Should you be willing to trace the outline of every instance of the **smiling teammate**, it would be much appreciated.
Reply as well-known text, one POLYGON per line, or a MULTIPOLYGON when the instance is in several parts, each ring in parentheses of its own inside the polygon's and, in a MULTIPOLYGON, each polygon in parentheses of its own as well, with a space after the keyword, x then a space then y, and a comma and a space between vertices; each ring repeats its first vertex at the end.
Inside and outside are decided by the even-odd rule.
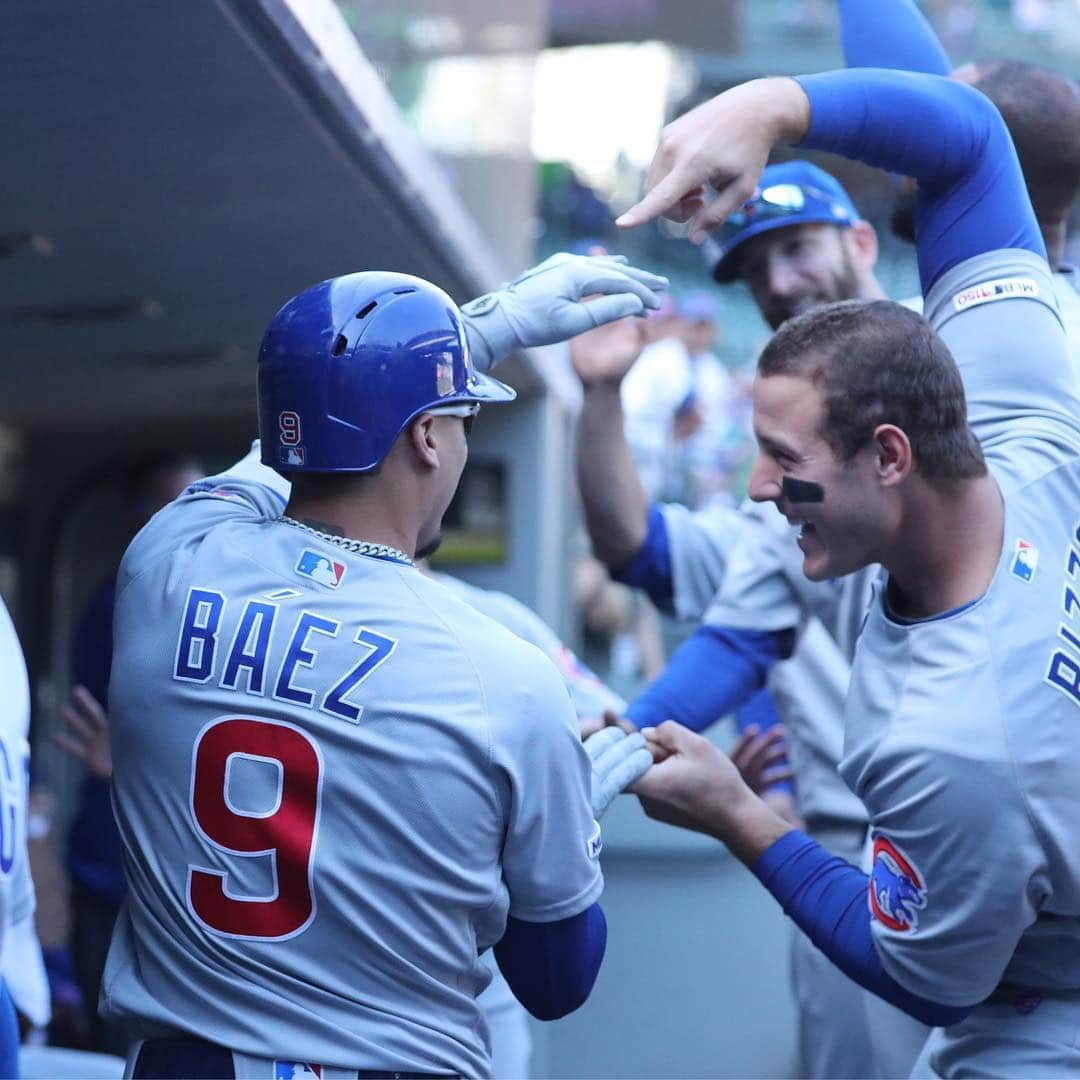
POLYGON ((676 724, 664 724, 654 735, 659 763, 639 785, 654 814, 719 836, 755 872, 817 945, 856 980, 930 1024, 949 1025, 931 1035, 916 1075, 1064 1075, 1080 1070, 1075 1038, 1080 1013, 1080 872, 1072 854, 1080 797, 1074 778, 1080 765, 1080 603, 1071 584, 1080 572, 1080 389, 1071 366, 1042 243, 1011 144, 998 114, 983 97, 946 79, 858 70, 739 86, 668 126, 649 175, 649 194, 619 222, 631 226, 674 207, 699 240, 752 191, 772 141, 791 141, 840 152, 919 179, 918 254, 929 323, 883 300, 830 305, 785 324, 763 354, 755 387, 755 427, 761 446, 750 489, 800 525, 805 572, 819 580, 879 561, 884 567, 857 652, 847 710, 843 775, 870 812, 875 857, 870 878, 786 825, 745 788, 725 756, 676 724), (720 194, 707 205, 700 184, 708 178, 720 194))

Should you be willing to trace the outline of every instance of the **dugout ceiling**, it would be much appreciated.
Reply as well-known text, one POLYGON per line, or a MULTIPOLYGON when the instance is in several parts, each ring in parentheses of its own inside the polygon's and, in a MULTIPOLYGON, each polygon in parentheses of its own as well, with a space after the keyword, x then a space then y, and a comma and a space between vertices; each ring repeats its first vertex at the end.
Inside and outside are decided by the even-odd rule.
POLYGON ((0 91, 4 161, 0 192, 0 421, 29 425, 245 413, 252 405, 255 349, 267 319, 288 296, 323 277, 375 265, 430 277, 462 301, 496 282, 500 271, 462 205, 411 133, 328 0, 37 0, 5 6, 0 31, 0 91))

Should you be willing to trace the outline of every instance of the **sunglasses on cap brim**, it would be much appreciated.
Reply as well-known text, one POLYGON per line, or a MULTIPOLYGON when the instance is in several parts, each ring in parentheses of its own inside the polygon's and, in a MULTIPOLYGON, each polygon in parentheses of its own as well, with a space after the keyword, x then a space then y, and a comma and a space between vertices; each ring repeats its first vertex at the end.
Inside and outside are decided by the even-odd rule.
POLYGON ((815 187, 790 183, 782 183, 768 186, 759 190, 726 220, 712 235, 724 246, 753 223, 809 214, 819 214, 838 222, 851 222, 853 218, 849 210, 829 194, 815 187))

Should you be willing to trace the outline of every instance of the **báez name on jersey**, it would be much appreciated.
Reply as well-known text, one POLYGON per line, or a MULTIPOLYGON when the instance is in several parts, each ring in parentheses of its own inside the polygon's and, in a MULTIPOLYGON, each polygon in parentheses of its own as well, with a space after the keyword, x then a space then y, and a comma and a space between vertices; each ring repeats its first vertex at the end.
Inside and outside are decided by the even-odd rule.
POLYGON ((1035 298, 1041 295, 1039 285, 1034 279, 1027 277, 1007 277, 981 283, 963 290, 953 296, 953 307, 958 312, 982 304, 999 300, 1015 298, 1035 298))
POLYGON ((279 605, 265 598, 231 601, 222 592, 210 588, 190 587, 180 622, 172 676, 183 683, 215 684, 224 689, 266 697, 293 706, 302 706, 358 724, 364 708, 348 697, 394 652, 397 640, 360 626, 351 641, 363 651, 358 661, 342 671, 340 647, 333 650, 333 661, 321 661, 319 643, 338 638, 343 624, 338 620, 306 610, 283 616, 279 605), (234 623, 231 634, 225 629, 234 623))

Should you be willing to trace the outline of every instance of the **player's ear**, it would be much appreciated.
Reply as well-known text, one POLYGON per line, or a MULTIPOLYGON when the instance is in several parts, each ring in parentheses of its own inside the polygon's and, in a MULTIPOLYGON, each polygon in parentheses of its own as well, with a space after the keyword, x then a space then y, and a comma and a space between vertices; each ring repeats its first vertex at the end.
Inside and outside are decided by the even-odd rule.
POLYGON ((429 468, 437 468, 439 464, 438 449, 437 426, 435 422, 435 416, 429 412, 425 412, 411 422, 408 429, 408 436, 412 450, 421 464, 429 468))
POLYGON ((880 483, 886 487, 893 487, 903 482, 911 473, 913 466, 913 460, 910 442, 905 432, 894 424, 882 424, 875 429, 873 437, 873 446, 875 465, 880 483))

